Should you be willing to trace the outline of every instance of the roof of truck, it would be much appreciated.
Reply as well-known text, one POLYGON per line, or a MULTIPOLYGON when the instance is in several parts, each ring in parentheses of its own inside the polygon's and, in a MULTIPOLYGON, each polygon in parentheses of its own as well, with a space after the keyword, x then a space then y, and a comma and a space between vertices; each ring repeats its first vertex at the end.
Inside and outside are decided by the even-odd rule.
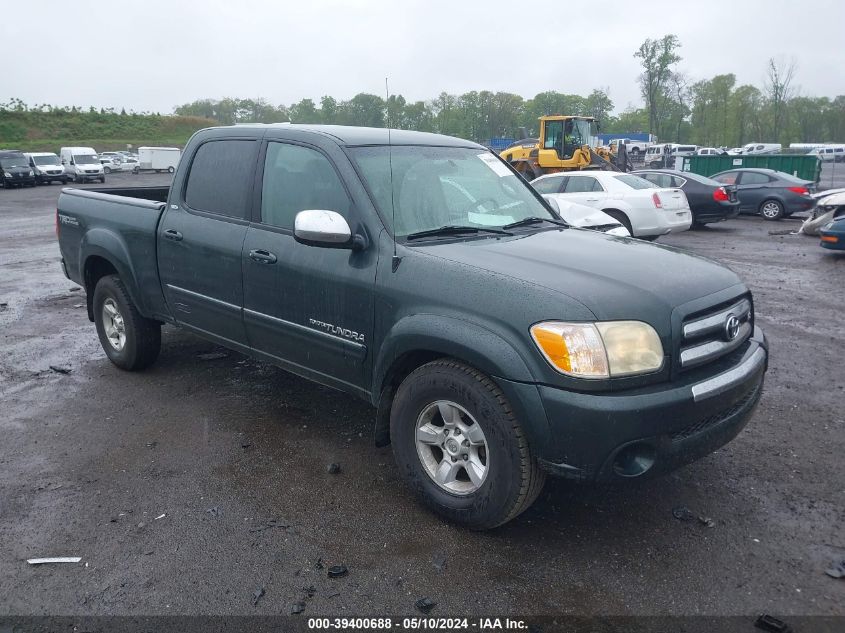
POLYGON ((384 128, 361 127, 351 126, 278 123, 274 124, 248 124, 238 125, 238 129, 248 129, 265 130, 269 128, 286 129, 311 132, 331 137, 342 145, 354 146, 363 145, 387 145, 389 139, 392 145, 419 145, 485 148, 474 142, 445 135, 396 129, 390 129, 390 136, 388 140, 388 130, 384 128))

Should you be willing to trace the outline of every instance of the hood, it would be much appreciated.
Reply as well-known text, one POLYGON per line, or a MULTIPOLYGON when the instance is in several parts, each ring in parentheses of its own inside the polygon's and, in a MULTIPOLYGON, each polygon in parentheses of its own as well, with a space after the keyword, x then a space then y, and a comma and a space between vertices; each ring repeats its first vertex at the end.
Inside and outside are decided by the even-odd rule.
POLYGON ((596 232, 576 229, 561 229, 544 231, 500 239, 488 238, 413 247, 428 254, 547 288, 568 296, 584 305, 599 319, 637 319, 652 321, 655 314, 663 314, 667 325, 672 309, 693 300, 699 299, 742 283, 737 275, 725 267, 707 259, 671 248, 632 238, 619 238, 596 232))
MULTIPOLYGON (((598 226, 616 225, 620 225, 618 221, 603 212, 588 206, 558 198, 554 198, 561 216, 566 222, 575 227, 586 228, 598 226)), ((544 194, 544 198, 550 199, 554 194, 544 194)))

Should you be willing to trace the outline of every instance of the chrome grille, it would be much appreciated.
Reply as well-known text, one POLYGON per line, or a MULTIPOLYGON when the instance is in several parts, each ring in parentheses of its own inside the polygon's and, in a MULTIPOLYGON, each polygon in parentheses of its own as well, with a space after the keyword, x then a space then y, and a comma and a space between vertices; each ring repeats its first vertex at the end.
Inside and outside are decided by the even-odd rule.
POLYGON ((729 305, 718 307, 711 312, 697 315, 684 321, 682 329, 682 342, 679 360, 681 369, 689 369, 715 360, 737 349, 751 336, 753 328, 752 319, 752 304, 748 298, 743 298, 729 305), (729 326, 729 320, 734 327, 735 334, 729 326))

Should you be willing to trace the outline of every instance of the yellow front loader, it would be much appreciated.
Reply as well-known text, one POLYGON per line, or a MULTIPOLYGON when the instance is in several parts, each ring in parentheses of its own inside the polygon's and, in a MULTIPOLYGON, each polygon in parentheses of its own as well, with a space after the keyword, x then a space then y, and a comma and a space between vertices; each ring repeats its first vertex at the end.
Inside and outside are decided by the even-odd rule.
POLYGON ((535 143, 521 141, 507 148, 500 153, 501 157, 508 162, 529 181, 541 175, 556 172, 592 169, 620 171, 609 160, 603 157, 595 150, 596 138, 592 131, 596 119, 586 116, 570 116, 554 115, 540 117, 539 139, 535 143))

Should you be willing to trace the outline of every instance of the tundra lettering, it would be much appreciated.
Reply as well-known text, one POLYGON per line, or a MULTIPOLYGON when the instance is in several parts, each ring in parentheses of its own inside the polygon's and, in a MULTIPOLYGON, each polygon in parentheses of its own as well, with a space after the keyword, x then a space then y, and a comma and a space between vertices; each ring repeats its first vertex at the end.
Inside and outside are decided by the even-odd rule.
POLYGON ((363 343, 364 343, 364 335, 350 330, 310 318, 309 321, 310 324, 326 331, 331 334, 337 335, 363 343))

